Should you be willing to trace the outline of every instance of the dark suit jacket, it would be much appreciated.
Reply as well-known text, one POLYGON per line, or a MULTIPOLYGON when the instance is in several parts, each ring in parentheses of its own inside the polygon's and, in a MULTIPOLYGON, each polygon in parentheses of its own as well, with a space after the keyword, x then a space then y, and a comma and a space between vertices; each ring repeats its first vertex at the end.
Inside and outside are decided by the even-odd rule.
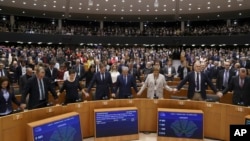
POLYGON ((80 82, 84 77, 85 73, 85 69, 83 65, 80 65, 80 76, 79 73, 79 66, 76 66, 76 64, 73 68, 76 72, 76 73, 78 77, 80 82))
POLYGON ((239 80, 239 76, 233 76, 227 88, 226 88, 221 92, 224 94, 225 94, 229 91, 233 91, 232 103, 236 105, 240 102, 243 102, 245 106, 249 106, 250 104, 250 98, 249 94, 250 90, 250 78, 248 77, 247 76, 244 80, 244 84, 242 88, 240 87, 239 80))
POLYGON ((23 74, 22 73, 22 67, 19 65, 16 69, 17 77, 18 81, 23 74))
POLYGON ((136 82, 133 76, 129 74, 127 76, 127 83, 124 82, 124 80, 123 75, 119 75, 117 78, 117 82, 115 90, 116 93, 119 87, 119 98, 127 98, 127 97, 132 95, 131 87, 133 87, 136 92, 138 92, 137 85, 136 87, 136 82))
POLYGON ((12 103, 13 101, 16 105, 20 106, 20 102, 18 101, 13 93, 9 93, 9 100, 8 98, 7 102, 3 96, 3 93, 0 89, 0 113, 4 113, 8 107, 12 112, 13 110, 12 103))
MULTIPOLYGON (((181 80, 185 79, 183 78, 184 74, 184 67, 183 66, 179 66, 177 71, 178 73, 178 77, 180 77, 180 81, 181 80)), ((187 73, 189 73, 191 71, 189 67, 187 67, 187 73)))
MULTIPOLYGON (((216 87, 218 90, 222 90, 223 88, 223 84, 224 76, 225 68, 224 70, 220 70, 216 80, 216 87)), ((229 84, 232 77, 233 75, 234 77, 234 72, 233 71, 229 71, 229 77, 228 84, 229 84)))
MULTIPOLYGON (((188 90, 188 94, 187 95, 188 99, 192 99, 194 95, 195 91, 195 72, 190 72, 179 84, 177 87, 178 90, 182 88, 183 85, 187 82, 189 82, 188 90)), ((206 95, 206 84, 208 84, 214 92, 215 94, 217 91, 215 87, 210 80, 205 74, 201 72, 201 79, 200 77, 201 81, 200 83, 201 87, 200 89, 201 91, 201 95, 204 100, 207 98, 206 95)))
POLYGON ((130 71, 132 70, 129 70, 129 74, 130 74, 136 79, 134 80, 139 80, 141 83, 142 81, 140 77, 141 75, 140 71, 139 71, 135 68, 131 68, 134 70, 130 71))
POLYGON ((214 67, 210 68, 211 76, 212 79, 217 79, 217 77, 219 73, 219 72, 221 69, 221 68, 217 66, 218 67, 212 66, 214 67))
MULTIPOLYGON (((25 103, 27 95, 28 94, 29 94, 28 109, 34 109, 41 105, 39 105, 39 96, 40 98, 39 92, 39 88, 36 75, 34 76, 29 79, 25 88, 24 94, 23 92, 21 98, 21 103, 25 103)), ((50 91, 54 98, 55 99, 59 98, 58 97, 48 78, 44 77, 43 80, 44 84, 45 100, 48 101, 48 91, 50 91)))
POLYGON ((96 84, 96 88, 95 97, 96 100, 102 100, 102 98, 107 96, 108 98, 111 91, 113 92, 112 81, 111 76, 109 72, 105 72, 105 79, 103 80, 101 80, 101 77, 100 72, 96 72, 98 73, 95 73, 88 87, 87 92, 89 93, 93 85, 96 84))
POLYGON ((25 73, 25 75, 22 75, 19 80, 19 90, 20 94, 24 93, 26 84, 27 84, 29 78, 30 78, 32 77, 28 77, 25 73))
POLYGON ((163 75, 164 75, 166 80, 169 81, 173 81, 173 79, 176 74, 176 70, 174 66, 171 66, 171 77, 165 76, 168 75, 168 68, 170 67, 167 66, 163 68, 163 75))
POLYGON ((5 69, 3 69, 4 75, 4 76, 9 77, 9 74, 7 70, 5 69))
POLYGON ((46 68, 45 72, 45 76, 49 79, 51 83, 55 82, 55 78, 56 80, 58 75, 58 70, 55 68, 52 69, 52 76, 51 73, 50 68, 46 68))

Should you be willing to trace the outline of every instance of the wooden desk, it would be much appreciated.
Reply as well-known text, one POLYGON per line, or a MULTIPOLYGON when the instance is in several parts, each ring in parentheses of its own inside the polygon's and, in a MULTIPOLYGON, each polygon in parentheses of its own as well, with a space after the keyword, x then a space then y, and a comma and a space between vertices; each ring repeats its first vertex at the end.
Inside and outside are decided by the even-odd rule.
POLYGON ((70 104, 66 106, 57 106, 33 110, 28 111, 3 117, 0 117, 0 141, 7 141, 11 140, 20 141, 26 141, 25 134, 26 136, 26 123, 65 113, 74 111, 79 113, 81 117, 82 128, 84 137, 90 137, 94 135, 94 109, 103 108, 107 108, 124 107, 133 106, 138 108, 139 118, 139 131, 157 132, 157 108, 170 108, 187 109, 191 109, 202 110, 204 113, 204 133, 205 137, 218 139, 223 140, 229 140, 229 124, 245 124, 245 116, 249 115, 250 111, 250 108, 246 107, 239 106, 221 103, 216 103, 197 101, 178 100, 170 99, 155 99, 135 98, 137 99, 108 100, 92 101, 77 103, 70 104), (12 135, 15 133, 15 136, 12 135))

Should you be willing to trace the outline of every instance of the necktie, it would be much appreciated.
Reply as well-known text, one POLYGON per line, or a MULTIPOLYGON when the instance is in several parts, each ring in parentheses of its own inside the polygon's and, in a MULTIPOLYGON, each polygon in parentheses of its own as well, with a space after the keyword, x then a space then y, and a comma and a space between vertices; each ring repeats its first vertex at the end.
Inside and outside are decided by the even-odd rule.
POLYGON ((45 99, 44 92, 44 87, 42 79, 39 79, 39 83, 40 95, 40 100, 44 100, 45 99))
POLYGON ((244 85, 244 79, 241 79, 240 84, 241 89, 244 85))
POLYGON ((196 73, 197 75, 196 80, 197 78, 196 82, 197 82, 196 86, 196 90, 199 91, 200 89, 199 74, 200 73, 196 73))
POLYGON ((127 84, 126 80, 126 76, 124 76, 123 79, 125 86, 127 84))
POLYGON ((226 70, 225 73, 224 84, 223 82, 224 87, 227 87, 228 83, 228 70, 226 70))

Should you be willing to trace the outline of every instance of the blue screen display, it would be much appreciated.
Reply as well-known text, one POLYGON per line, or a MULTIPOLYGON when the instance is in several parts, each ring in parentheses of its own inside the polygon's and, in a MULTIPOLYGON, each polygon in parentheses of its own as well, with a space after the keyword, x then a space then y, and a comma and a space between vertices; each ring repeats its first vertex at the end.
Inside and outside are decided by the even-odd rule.
POLYGON ((245 125, 250 125, 250 119, 245 119, 245 125))
POLYGON ((96 112, 95 115, 96 128, 95 126, 96 132, 96 137, 103 137, 116 136, 125 135, 138 134, 138 115, 137 110, 126 110, 124 111, 106 112, 96 112))
POLYGON ((195 113, 189 113, 171 112, 158 112, 158 136, 174 137, 183 138, 203 139, 203 114, 195 113))
POLYGON ((82 137, 80 123, 79 115, 75 115, 77 116, 73 116, 59 120, 55 121, 39 126, 33 128, 34 141, 82 141, 82 137))

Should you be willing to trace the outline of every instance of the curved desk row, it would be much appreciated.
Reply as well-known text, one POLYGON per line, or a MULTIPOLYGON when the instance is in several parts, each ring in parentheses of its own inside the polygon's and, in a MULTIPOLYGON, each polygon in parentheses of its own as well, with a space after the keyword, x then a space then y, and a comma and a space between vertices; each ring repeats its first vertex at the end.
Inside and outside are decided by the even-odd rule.
POLYGON ((71 104, 64 106, 56 106, 33 110, 28 111, 15 114, 3 117, 0 118, 0 141, 8 141, 12 140, 19 141, 26 141, 26 134, 27 123, 58 115, 65 113, 74 111, 80 113, 81 126, 84 138, 94 136, 94 109, 103 108, 126 107, 137 107, 139 114, 139 131, 157 132, 157 108, 168 108, 189 109, 193 109, 202 110, 204 113, 204 137, 211 138, 223 140, 229 140, 229 130, 230 124, 244 124, 246 115, 250 114, 250 108, 246 107, 236 106, 227 104, 206 102, 181 100, 165 99, 160 100, 146 99, 139 99, 110 100, 96 101, 90 101, 78 103, 71 104))

